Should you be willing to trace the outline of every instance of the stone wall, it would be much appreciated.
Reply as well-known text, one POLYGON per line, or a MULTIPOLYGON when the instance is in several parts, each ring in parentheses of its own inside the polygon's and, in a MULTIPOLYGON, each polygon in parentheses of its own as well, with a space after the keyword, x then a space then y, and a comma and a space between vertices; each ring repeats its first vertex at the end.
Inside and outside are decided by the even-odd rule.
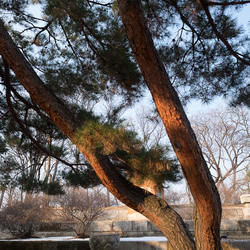
MULTIPOLYGON (((89 229, 89 234, 107 233, 111 233, 115 232, 120 233, 124 237, 153 236, 162 236, 161 231, 152 224, 149 220, 133 210, 129 210, 127 206, 115 206, 113 207, 105 208, 102 218, 93 222, 89 229)), ((230 238, 236 238, 241 239, 245 238, 250 239, 250 215, 249 211, 250 207, 250 195, 248 195, 243 197, 242 204, 233 204, 223 205, 221 231, 221 235, 226 235, 230 238)), ((40 226, 38 236, 46 237, 59 236, 74 236, 74 233, 69 231, 67 226, 72 222, 57 222, 59 223, 54 223, 44 226, 40 226)), ((193 223, 192 221, 193 205, 172 205, 173 208, 183 217, 191 232, 193 232, 193 223)), ((10 236, 0 228, 0 237, 8 237, 10 236)))
MULTIPOLYGON (((154 225, 151 221, 142 221, 94 221, 91 225, 89 229, 89 234, 98 234, 107 232, 108 233, 119 233, 123 237, 130 237, 153 236, 163 236, 162 232, 157 228, 154 225)), ((222 220, 221 227, 221 236, 226 236, 231 239, 250 239, 250 220, 222 220)), ((186 220, 185 222, 189 229, 192 234, 194 231, 193 226, 193 222, 190 220, 186 220)))
MULTIPOLYGON (((241 203, 237 204, 223 204, 222 207, 222 219, 227 220, 245 220, 250 219, 250 194, 245 194, 240 196, 241 203)), ((130 209, 126 206, 117 206, 113 207, 105 208, 103 217, 98 220, 147 220, 145 217, 131 209, 130 209)), ((193 214, 193 205, 191 204, 186 204, 182 205, 171 205, 171 207, 177 211, 181 216, 184 220, 192 220, 193 214)))
MULTIPOLYGON (((135 221, 136 220, 148 220, 145 217, 131 209, 130 209, 126 206, 115 206, 113 207, 105 208, 102 216, 98 220, 131 220, 135 221)), ((248 216, 244 216, 244 212, 246 208, 245 204, 223 204, 222 211, 222 219, 228 220, 232 219, 233 220, 238 220, 249 219, 249 217, 248 216)), ((171 207, 177 211, 181 216, 184 220, 192 220, 193 214, 193 205, 191 204, 188 204, 184 205, 171 205, 171 207)))
MULTIPOLYGON (((111 233, 119 233, 123 237, 132 237, 155 236, 163 236, 162 232, 157 228, 156 228, 152 222, 147 220, 135 221, 121 221, 109 220, 107 221, 94 221, 91 225, 87 233, 90 235, 94 234, 111 233)), ((226 235, 230 239, 250 239, 250 220, 222 220, 221 227, 221 236, 226 235)), ((70 232, 67 226, 71 222, 65 222, 63 223, 55 223, 45 226, 47 227, 41 226, 37 234, 38 237, 45 237, 68 236, 76 236, 71 230, 70 232)), ((193 235, 193 222, 190 220, 186 220, 185 222, 189 229, 193 235)), ((0 233, 0 238, 5 237, 11 237, 10 235, 3 232, 0 233)))

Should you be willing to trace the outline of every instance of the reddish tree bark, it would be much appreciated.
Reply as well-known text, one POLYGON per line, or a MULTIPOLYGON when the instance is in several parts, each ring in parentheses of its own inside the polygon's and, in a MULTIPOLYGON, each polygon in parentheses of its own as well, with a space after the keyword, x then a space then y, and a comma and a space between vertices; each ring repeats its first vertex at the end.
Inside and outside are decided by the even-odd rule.
POLYGON ((140 0, 118 0, 119 8, 128 38, 135 57, 152 95, 157 109, 160 115, 173 147, 181 165, 183 172, 191 190, 196 206, 195 227, 196 245, 197 249, 220 249, 220 236, 221 204, 218 192, 208 168, 189 122, 186 116, 177 94, 170 81, 156 50, 150 33, 146 25, 140 0))
POLYGON ((73 113, 52 93, 46 87, 42 81, 35 72, 29 63, 12 40, 4 26, 3 22, 0 19, 0 53, 5 61, 13 71, 20 82, 28 92, 32 98, 50 117, 54 122, 75 144, 84 155, 96 172, 102 182, 115 197, 131 208, 139 212, 151 220, 164 234, 171 242, 175 249, 195 249, 194 241, 181 217, 163 200, 152 194, 130 183, 116 170, 114 165, 109 161, 108 157, 103 156, 93 149, 87 148, 78 143, 75 135, 77 131, 83 124, 76 120, 73 113))

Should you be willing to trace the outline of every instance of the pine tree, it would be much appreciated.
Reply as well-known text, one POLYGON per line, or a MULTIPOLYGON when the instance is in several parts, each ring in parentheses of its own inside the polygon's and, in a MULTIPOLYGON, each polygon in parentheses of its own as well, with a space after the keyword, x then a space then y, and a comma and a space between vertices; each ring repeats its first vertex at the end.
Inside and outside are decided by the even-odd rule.
POLYGON ((1 8, 9 11, 8 15, 14 15, 9 24, 9 32, 16 43, 11 40, 2 22, 0 26, 0 53, 5 61, 1 75, 6 90, 9 107, 11 107, 11 94, 18 98, 15 90, 24 95, 25 90, 30 94, 33 109, 38 105, 45 119, 49 118, 78 148, 95 171, 102 183, 121 201, 149 218, 166 235, 174 249, 221 249, 219 232, 221 216, 221 206, 219 196, 191 127, 173 85, 183 96, 183 100, 193 97, 209 100, 217 94, 227 96, 233 92, 237 102, 242 101, 242 92, 246 100, 249 95, 247 78, 248 62, 247 39, 228 13, 230 3, 221 2, 217 5, 203 0, 199 2, 191 1, 153 1, 123 0, 107 3, 77 0, 65 1, 50 0, 40 2, 43 8, 44 18, 41 25, 35 23, 36 19, 26 12, 26 1, 18 1, 17 5, 1 4, 1 8), (140 172, 140 163, 133 165, 140 157, 145 163, 155 156, 155 151, 143 152, 143 146, 136 148, 136 138, 130 138, 126 129, 108 124, 81 114, 91 100, 98 100, 101 96, 107 99, 116 94, 121 100, 120 106, 132 105, 142 94, 147 83, 158 112, 162 120, 185 176, 188 182, 196 204, 195 237, 194 241, 180 216, 164 201, 132 184, 117 167, 118 158, 127 168, 126 174, 133 167, 136 174, 140 172), (30 32, 27 36, 11 28, 11 22, 16 22, 30 32), (9 73, 9 67, 13 70, 15 77, 9 73), (38 74, 32 69, 31 64, 36 67, 38 74), (18 50, 16 44, 22 49, 23 55, 18 50), (216 5, 216 9, 211 10, 211 5, 216 5), (182 34, 187 30, 186 37, 182 34), (179 27, 179 33, 174 32, 179 27), (32 48, 37 52, 32 54, 32 48), (28 58, 28 63, 23 54, 28 58))

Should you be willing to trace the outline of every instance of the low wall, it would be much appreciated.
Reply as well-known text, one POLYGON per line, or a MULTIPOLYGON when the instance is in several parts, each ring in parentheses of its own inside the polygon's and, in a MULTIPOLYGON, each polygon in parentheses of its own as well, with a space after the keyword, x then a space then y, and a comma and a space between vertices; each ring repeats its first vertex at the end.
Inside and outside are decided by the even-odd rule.
MULTIPOLYGON (((109 233, 119 233, 123 237, 132 237, 155 236, 163 236, 162 232, 150 221, 147 220, 143 221, 112 221, 94 221, 91 225, 87 233, 90 235, 94 234, 109 233)), ((221 236, 226 235, 228 239, 250 239, 250 220, 222 220, 221 227, 221 236)), ((41 226, 37 233, 37 237, 47 237, 70 236, 75 236, 74 232, 70 231, 67 226, 72 223, 55 223, 45 226, 41 226)), ((192 234, 194 233, 193 222, 189 220, 185 222, 189 229, 192 234)), ((0 238, 7 237, 11 237, 11 235, 7 234, 2 231, 0 234, 0 238)))
MULTIPOLYGON (((124 221, 131 220, 146 220, 146 218, 137 213, 131 214, 129 211, 127 206, 115 206, 113 207, 109 207, 104 209, 102 217, 99 218, 99 220, 120 220, 118 221, 126 220, 124 221)), ((222 219, 229 220, 239 220, 250 219, 249 217, 244 215, 244 213, 247 208, 245 204, 223 204, 222 209, 222 219)), ((193 205, 191 204, 186 204, 182 205, 171 205, 172 208, 185 220, 192 220, 193 214, 193 205)))
MULTIPOLYGON (((163 236, 162 232, 150 221, 146 220, 142 221, 119 221, 109 220, 107 221, 94 221, 91 225, 87 233, 90 235, 94 234, 107 233, 120 233, 121 237, 131 237, 154 236, 163 236)), ((250 220, 222 220, 221 227, 221 236, 226 235, 230 239, 250 239, 250 220)), ((37 237, 46 237, 69 236, 75 236, 74 232, 70 231, 68 228, 70 222, 66 222, 62 223, 52 223, 45 226, 41 226, 37 231, 37 237)), ((193 224, 192 220, 186 220, 185 222, 188 228, 192 234, 194 233, 193 224)), ((11 235, 0 229, 0 238, 7 237, 11 237, 11 235)))
MULTIPOLYGON (((88 241, 76 241, 72 240, 70 241, 0 241, 0 250, 63 250, 67 249, 68 250, 90 250, 88 241)), ((166 241, 130 241, 121 239, 121 241, 118 250, 125 250, 129 249, 136 250, 172 250, 170 244, 166 241)), ((242 241, 239 240, 235 241, 226 241, 222 242, 222 246, 223 250, 249 250, 250 241, 242 241)))
MULTIPOLYGON (((245 194, 240 196, 241 203, 235 204, 222 204, 222 219, 227 220, 249 220, 250 218, 250 194, 245 194)), ((146 220, 146 218, 140 214, 139 214, 133 210, 128 208, 127 206, 117 206, 113 207, 105 208, 103 216, 100 220, 133 220, 131 221, 140 220, 146 220)), ((185 220, 192 220, 193 214, 193 205, 191 204, 185 204, 183 205, 169 205, 185 220)))
POLYGON ((0 250, 67 250, 90 250, 88 241, 0 241, 0 250))
MULTIPOLYGON (((90 226, 88 234, 109 233, 117 232, 123 237, 157 236, 162 236, 162 232, 157 228, 147 219, 134 211, 128 213, 128 207, 124 206, 115 206, 113 207, 105 208, 103 216, 99 221, 94 221, 90 226), (134 220, 128 220, 132 218, 134 220)), ((223 205, 222 214, 221 235, 226 235, 230 239, 250 239, 250 215, 249 211, 250 207, 250 201, 245 199, 241 204, 233 204, 223 205)), ((50 225, 40 226, 37 235, 41 237, 68 236, 74 236, 73 232, 69 230, 67 226, 72 222, 59 222, 57 223, 51 223, 50 225)), ((172 205, 173 208, 182 216, 192 234, 193 232, 193 224, 192 219, 193 209, 193 205, 172 205)), ((0 238, 5 237, 11 237, 11 235, 7 234, 0 227, 0 238)), ((250 199, 250 194, 246 197, 250 199)))
MULTIPOLYGON (((89 234, 97 234, 106 232, 107 233, 119 233, 123 237, 131 237, 154 236, 163 236, 162 232, 150 221, 94 221, 91 225, 89 229, 89 234)), ((221 227, 221 236, 227 235, 226 236, 231 239, 250 239, 250 220, 222 220, 221 227)), ((185 221, 188 228, 193 235, 194 232, 193 223, 191 220, 185 221)))

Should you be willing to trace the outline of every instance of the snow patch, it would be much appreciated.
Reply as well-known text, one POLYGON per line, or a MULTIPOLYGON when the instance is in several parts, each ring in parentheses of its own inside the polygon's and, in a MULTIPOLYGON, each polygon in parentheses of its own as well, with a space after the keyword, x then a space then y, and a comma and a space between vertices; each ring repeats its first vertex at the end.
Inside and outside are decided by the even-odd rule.
MULTIPOLYGON (((53 237, 39 238, 21 239, 0 239, 0 241, 72 241, 70 240, 77 241, 86 241, 90 240, 87 238, 85 239, 75 238, 71 236, 66 236, 68 237, 53 237)), ((164 237, 129 237, 127 238, 120 238, 120 241, 124 241, 139 242, 157 241, 166 241, 168 240, 164 237)))

